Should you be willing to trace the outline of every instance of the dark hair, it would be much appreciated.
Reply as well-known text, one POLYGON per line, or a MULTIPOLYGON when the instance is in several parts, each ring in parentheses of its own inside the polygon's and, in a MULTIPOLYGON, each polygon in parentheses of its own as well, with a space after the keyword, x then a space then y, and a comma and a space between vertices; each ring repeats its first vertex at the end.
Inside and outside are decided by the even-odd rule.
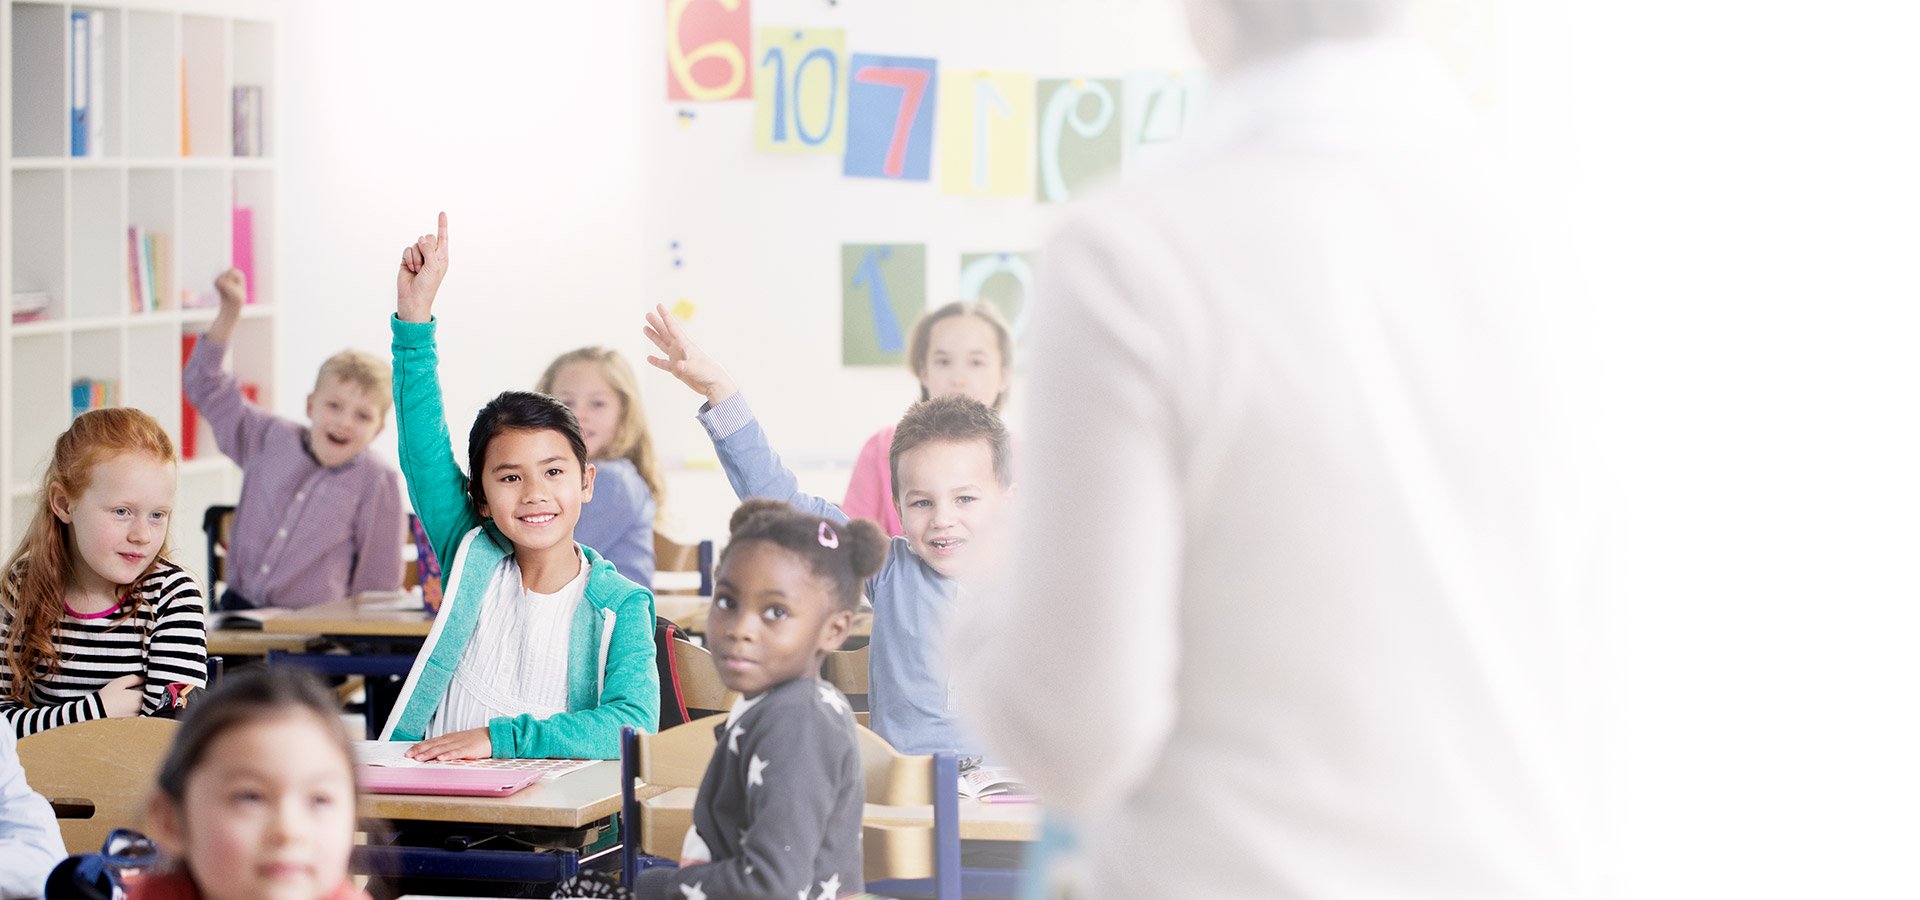
MULTIPOLYGON (((231 675, 204 696, 191 703, 157 776, 158 789, 176 804, 184 799, 187 781, 216 739, 234 728, 259 719, 296 712, 311 713, 319 722, 351 773, 355 770, 353 750, 339 722, 338 700, 310 673, 284 668, 263 668, 231 675)), ((352 776, 356 796, 358 792, 357 773, 352 776)))
POLYGON ((1009 435, 999 415, 992 409, 969 397, 948 396, 919 401, 911 407, 896 426, 889 453, 890 474, 893 484, 894 500, 898 501, 902 490, 899 475, 900 459, 907 451, 927 443, 940 442, 985 442, 991 450, 995 477, 1002 489, 1011 486, 1013 478, 1009 435))
POLYGON ((568 441, 584 474, 586 463, 586 449, 577 418, 566 406, 548 395, 525 391, 504 391, 487 403, 477 415, 469 435, 469 470, 468 493, 476 507, 486 503, 483 487, 486 450, 492 439, 502 431, 517 430, 529 431, 550 430, 558 432, 568 441))
MULTIPOLYGON (((920 398, 925 401, 931 396, 924 382, 933 328, 939 322, 949 318, 972 317, 985 322, 995 332, 1003 378, 1009 375, 1013 367, 1014 347, 1010 325, 996 307, 983 301, 962 301, 952 302, 926 313, 917 321, 910 334, 908 364, 916 379, 921 379, 920 398)), ((1004 384, 992 405, 996 411, 1004 405, 1010 385, 1004 384)))
POLYGON ((766 499, 749 499, 736 509, 729 522, 730 535, 728 545, 721 555, 722 562, 736 548, 757 540, 771 543, 805 558, 813 574, 832 585, 837 610, 856 609, 863 581, 880 570, 888 550, 888 540, 879 525, 861 518, 840 525, 799 511, 784 502, 766 499))

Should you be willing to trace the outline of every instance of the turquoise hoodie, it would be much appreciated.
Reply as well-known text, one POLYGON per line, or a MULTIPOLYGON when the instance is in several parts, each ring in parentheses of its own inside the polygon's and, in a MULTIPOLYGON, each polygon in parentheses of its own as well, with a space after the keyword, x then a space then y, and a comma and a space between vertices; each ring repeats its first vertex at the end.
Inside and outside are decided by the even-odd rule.
MULTIPOLYGON (((513 551, 510 542, 471 506, 466 481, 453 455, 438 378, 434 323, 409 323, 392 318, 393 384, 400 441, 400 462, 414 509, 439 559, 452 561, 446 567, 443 605, 403 687, 382 740, 420 740, 440 703, 478 622, 492 572, 513 551)), ((584 598, 570 627, 566 711, 541 720, 529 715, 495 718, 488 725, 494 758, 618 758, 621 726, 656 731, 659 705, 653 634, 656 609, 651 591, 626 579, 592 548, 580 547, 590 567, 584 598)))

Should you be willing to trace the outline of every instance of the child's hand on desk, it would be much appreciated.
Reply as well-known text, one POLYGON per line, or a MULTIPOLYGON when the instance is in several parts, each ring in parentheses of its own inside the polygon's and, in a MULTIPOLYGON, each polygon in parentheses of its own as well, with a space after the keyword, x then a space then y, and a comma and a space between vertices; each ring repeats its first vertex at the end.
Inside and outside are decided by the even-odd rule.
POLYGON ((702 351, 691 339, 684 326, 675 320, 663 305, 657 305, 655 311, 647 314, 646 337, 665 354, 665 358, 648 355, 647 359, 650 364, 673 375, 689 387, 706 398, 709 404, 716 405, 738 392, 737 388, 722 367, 702 351))
POLYGON ((484 759, 492 757, 489 729, 483 727, 455 732, 417 742, 405 752, 408 758, 420 761, 431 762, 464 759, 484 759))
POLYGON ((421 323, 430 321, 432 305, 439 287, 446 274, 448 266, 448 248, 447 215, 442 211, 438 218, 438 234, 423 235, 413 244, 403 250, 397 282, 397 315, 403 321, 421 323))

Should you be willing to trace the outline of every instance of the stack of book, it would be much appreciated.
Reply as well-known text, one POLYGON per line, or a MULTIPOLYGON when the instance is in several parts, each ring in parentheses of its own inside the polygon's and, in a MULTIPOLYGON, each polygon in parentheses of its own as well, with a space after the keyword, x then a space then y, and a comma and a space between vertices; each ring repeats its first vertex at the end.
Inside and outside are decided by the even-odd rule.
POLYGON ((174 308, 172 285, 172 257, 170 236, 159 233, 149 233, 137 226, 128 228, 129 248, 129 280, 132 311, 136 313, 174 308))
POLYGON ((14 293, 11 314, 12 324, 20 324, 45 319, 51 306, 51 295, 42 291, 14 293))
POLYGON ((116 380, 81 378, 74 381, 72 389, 72 415, 76 417, 91 410, 118 406, 118 385, 116 380))

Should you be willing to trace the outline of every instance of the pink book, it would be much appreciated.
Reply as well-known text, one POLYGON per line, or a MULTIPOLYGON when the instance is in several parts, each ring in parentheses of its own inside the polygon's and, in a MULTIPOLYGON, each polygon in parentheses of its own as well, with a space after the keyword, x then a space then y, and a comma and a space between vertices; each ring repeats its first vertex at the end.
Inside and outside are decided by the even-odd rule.
POLYGON ((235 206, 233 210, 232 247, 232 265, 244 273, 246 280, 246 303, 250 305, 256 301, 256 274, 254 266, 253 213, 252 208, 235 206))
POLYGON ((538 771, 504 771, 483 769, 427 766, 409 767, 394 767, 361 765, 357 768, 362 790, 368 793, 391 793, 472 796, 507 796, 538 782, 543 774, 538 771))

